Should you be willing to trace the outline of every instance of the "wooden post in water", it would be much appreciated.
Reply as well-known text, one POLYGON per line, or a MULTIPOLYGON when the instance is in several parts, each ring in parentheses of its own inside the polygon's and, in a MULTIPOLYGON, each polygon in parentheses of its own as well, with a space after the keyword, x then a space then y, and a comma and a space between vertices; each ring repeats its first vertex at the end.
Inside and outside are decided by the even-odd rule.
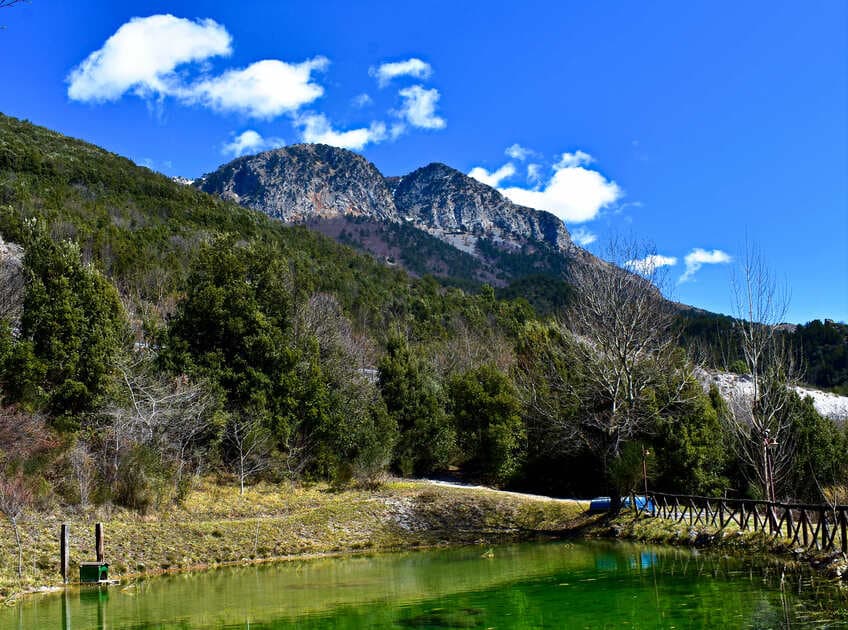
POLYGON ((69 526, 66 522, 61 525, 60 542, 60 568, 63 580, 66 585, 69 581, 69 526))
POLYGON ((104 562, 104 543, 103 526, 102 522, 97 522, 95 525, 95 535, 96 557, 97 562, 101 563, 104 562))
POLYGON ((62 630, 71 630, 72 626, 71 621, 70 602, 68 589, 65 589, 63 594, 62 603, 62 630))

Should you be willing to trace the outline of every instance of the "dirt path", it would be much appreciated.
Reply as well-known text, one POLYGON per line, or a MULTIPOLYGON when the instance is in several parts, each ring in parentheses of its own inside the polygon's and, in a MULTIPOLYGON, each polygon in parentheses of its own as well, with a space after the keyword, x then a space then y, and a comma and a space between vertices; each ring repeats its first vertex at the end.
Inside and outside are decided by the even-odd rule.
POLYGON ((510 496, 532 500, 555 502, 580 505, 584 505, 588 508, 589 500, 567 499, 557 498, 541 495, 531 494, 500 490, 485 486, 438 480, 422 479, 421 481, 428 484, 445 487, 454 487, 463 489, 484 491, 494 493, 505 496, 510 496))

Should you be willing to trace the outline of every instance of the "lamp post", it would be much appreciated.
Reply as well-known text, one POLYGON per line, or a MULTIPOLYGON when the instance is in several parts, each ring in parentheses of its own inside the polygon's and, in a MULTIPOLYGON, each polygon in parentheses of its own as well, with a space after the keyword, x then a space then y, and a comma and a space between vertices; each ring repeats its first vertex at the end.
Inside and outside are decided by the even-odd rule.
POLYGON ((763 443, 766 490, 767 500, 769 504, 767 507, 767 512, 769 519, 769 529, 772 534, 777 531, 778 526, 772 503, 776 501, 774 486, 774 475, 771 452, 771 449, 778 444, 776 440, 770 437, 770 429, 765 429, 763 443))
POLYGON ((763 441, 763 456, 766 498, 769 502, 775 502, 776 498, 774 486, 773 466, 771 453, 771 449, 779 443, 771 437, 769 429, 765 429, 763 441))
POLYGON ((643 482, 644 486, 644 495, 647 502, 648 489, 647 470, 647 458, 650 454, 650 452, 647 448, 643 448, 642 453, 643 482))

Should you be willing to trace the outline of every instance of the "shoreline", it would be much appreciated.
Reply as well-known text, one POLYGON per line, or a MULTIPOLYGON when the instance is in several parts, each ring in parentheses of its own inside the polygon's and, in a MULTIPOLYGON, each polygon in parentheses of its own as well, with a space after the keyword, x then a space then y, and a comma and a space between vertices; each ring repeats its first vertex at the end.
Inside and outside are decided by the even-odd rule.
MULTIPOLYGON (((80 541, 79 529, 93 528, 94 519, 106 516, 106 558, 121 589, 146 578, 208 571, 220 568, 291 562, 382 553, 407 552, 451 546, 487 545, 572 538, 614 540, 685 547, 753 559, 767 556, 779 564, 826 581, 846 597, 831 608, 848 617, 848 570, 840 573, 842 580, 827 571, 834 563, 821 563, 822 555, 797 553, 782 542, 759 534, 703 529, 693 531, 679 523, 621 513, 617 518, 586 513, 588 502, 504 492, 480 486, 473 487, 416 480, 394 480, 375 490, 339 490, 320 485, 296 489, 267 485, 256 486, 246 497, 233 496, 227 487, 208 485, 179 513, 167 512, 145 516, 111 510, 106 514, 93 510, 71 522, 80 541), (234 540, 229 553, 206 561, 191 561, 198 549, 191 545, 191 537, 201 537, 200 553, 222 554, 214 545, 223 540, 234 540), (152 530, 167 532, 163 539, 154 537, 162 546, 139 556, 152 530), (272 554, 268 543, 274 538, 285 552, 272 554), (205 501, 218 507, 219 513, 199 510, 205 501), (124 545, 115 541, 115 532, 123 532, 124 545), (229 495, 230 503, 221 500, 220 494, 229 495)), ((43 580, 22 589, 11 588, 8 580, 0 585, 1 603, 11 606, 28 597, 87 587, 76 582, 62 586, 57 572, 42 571, 43 580)), ((56 514, 50 514, 43 526, 49 530, 57 524, 56 514)), ((78 546, 71 566, 80 558, 78 546)))
POLYGON ((703 550, 731 552, 744 556, 769 556, 780 562, 803 567, 824 579, 830 580, 836 586, 843 589, 848 598, 848 555, 841 552, 825 552, 797 547, 792 547, 789 541, 760 532, 743 531, 730 527, 723 528, 698 526, 694 527, 686 523, 645 516, 637 517, 631 512, 597 523, 589 528, 589 536, 600 538, 626 540, 642 543, 659 544, 703 550))
MULTIPOLYGON (((578 530, 593 518, 584 514, 588 503, 576 501, 552 501, 546 497, 527 496, 479 487, 472 488, 395 479, 374 490, 334 489, 322 484, 296 488, 259 483, 241 497, 234 488, 207 480, 181 507, 170 507, 152 515, 140 515, 125 510, 106 508, 32 515, 22 525, 24 545, 24 581, 16 580, 9 562, 0 566, 0 602, 12 604, 21 598, 64 589, 58 569, 58 528, 63 521, 71 524, 71 570, 93 555, 93 523, 104 522, 107 561, 110 565, 110 579, 137 580, 147 577, 201 571, 220 567, 282 562, 383 552, 408 551, 457 545, 506 543, 560 537, 566 532, 578 530)), ((15 552, 10 526, 0 528, 0 552, 15 552)), ((80 586, 74 579, 69 586, 80 586)))

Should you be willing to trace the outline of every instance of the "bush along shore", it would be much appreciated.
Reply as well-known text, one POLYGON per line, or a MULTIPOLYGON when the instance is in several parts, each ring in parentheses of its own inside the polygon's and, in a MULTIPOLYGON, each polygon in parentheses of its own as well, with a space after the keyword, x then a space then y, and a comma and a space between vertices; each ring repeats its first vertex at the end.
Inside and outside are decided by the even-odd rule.
POLYGON ((79 562, 95 560, 94 523, 104 522, 106 543, 105 559, 110 565, 110 577, 124 579, 165 572, 208 568, 233 563, 259 562, 315 555, 406 549, 453 544, 487 544, 559 536, 578 529, 593 519, 585 515, 586 502, 554 500, 474 488, 440 486, 421 481, 390 481, 374 489, 336 489, 323 483, 310 486, 257 484, 239 495, 238 488, 205 480, 179 505, 144 515, 122 508, 94 508, 27 514, 19 521, 22 549, 22 575, 18 577, 18 551, 14 533, 7 522, 0 530, 0 598, 8 603, 20 595, 61 586, 59 546, 60 524, 70 525, 70 565, 73 578, 79 562))

